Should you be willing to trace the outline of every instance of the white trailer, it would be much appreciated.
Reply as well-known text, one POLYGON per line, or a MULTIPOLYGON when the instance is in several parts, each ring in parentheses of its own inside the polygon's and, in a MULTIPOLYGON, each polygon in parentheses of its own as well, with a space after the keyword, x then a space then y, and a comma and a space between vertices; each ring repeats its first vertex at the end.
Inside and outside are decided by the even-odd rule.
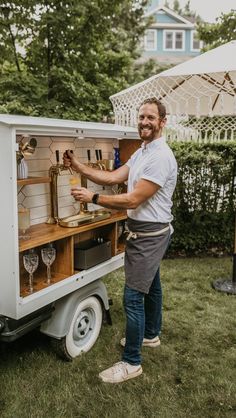
MULTIPOLYGON (((10 115, 0 115, 0 145, 1 195, 2 199, 0 220, 1 242, 0 260, 1 264, 0 282, 1 286, 0 297, 0 341, 12 341, 36 327, 54 339, 56 348, 67 358, 71 359, 90 349, 98 337, 104 313, 109 320, 109 306, 107 292, 101 278, 105 275, 122 266, 124 259, 124 246, 119 233, 120 225, 127 218, 125 213, 114 212, 104 219, 99 217, 75 227, 61 226, 57 223, 46 223, 51 213, 51 195, 49 170, 52 165, 56 166, 55 151, 59 152, 61 158, 65 149, 72 149, 82 162, 87 162, 88 149, 93 162, 98 148, 103 154, 103 162, 112 158, 113 148, 118 146, 121 139, 138 139, 136 129, 112 124, 83 122, 10 115), (75 246, 88 240, 107 241, 111 247, 111 257, 105 261, 99 262, 95 265, 82 270, 75 267, 75 246), (26 158, 29 172, 27 177, 23 179, 17 178, 17 162, 16 155, 21 141, 29 140, 35 137, 37 144, 34 154, 26 158), (34 275, 34 288, 32 293, 28 294, 28 274, 24 267, 23 256, 33 250, 38 256, 38 267, 34 275), (41 257, 41 249, 51 243, 56 250, 56 258, 52 266, 53 283, 45 284, 46 268, 41 257), (19 239, 18 210, 27 207, 30 211, 30 226, 27 239, 19 239)), ((58 206, 58 218, 64 218, 75 214, 79 209, 70 195, 69 172, 63 170, 62 175, 58 176, 57 192, 58 206)), ((87 185, 94 190, 99 190, 92 182, 87 185)), ((90 204, 89 211, 99 209, 90 204)), ((108 187, 103 193, 114 193, 108 187)))

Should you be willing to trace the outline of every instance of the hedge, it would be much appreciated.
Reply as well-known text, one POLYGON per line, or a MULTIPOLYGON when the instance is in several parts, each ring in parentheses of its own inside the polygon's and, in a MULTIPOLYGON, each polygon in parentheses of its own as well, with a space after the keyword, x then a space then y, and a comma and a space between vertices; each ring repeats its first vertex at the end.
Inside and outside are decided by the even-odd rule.
POLYGON ((173 212, 174 218, 173 224, 175 232, 173 236, 171 247, 171 251, 175 253, 192 254, 206 254, 214 252, 232 253, 234 241, 236 195, 236 143, 231 141, 220 141, 222 142, 205 143, 183 142, 171 142, 170 145, 174 153, 178 163, 178 177, 176 190, 174 196, 173 212))

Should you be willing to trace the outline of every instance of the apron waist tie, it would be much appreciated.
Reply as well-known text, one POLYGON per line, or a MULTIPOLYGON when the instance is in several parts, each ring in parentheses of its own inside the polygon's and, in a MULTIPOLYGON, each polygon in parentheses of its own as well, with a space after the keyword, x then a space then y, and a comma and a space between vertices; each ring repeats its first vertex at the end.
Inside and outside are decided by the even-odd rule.
POLYGON ((133 232, 129 230, 125 231, 128 235, 126 239, 128 242, 131 238, 133 239, 137 239, 139 237, 157 236, 161 235, 165 232, 166 232, 170 229, 170 225, 168 225, 168 226, 158 231, 150 232, 133 232))

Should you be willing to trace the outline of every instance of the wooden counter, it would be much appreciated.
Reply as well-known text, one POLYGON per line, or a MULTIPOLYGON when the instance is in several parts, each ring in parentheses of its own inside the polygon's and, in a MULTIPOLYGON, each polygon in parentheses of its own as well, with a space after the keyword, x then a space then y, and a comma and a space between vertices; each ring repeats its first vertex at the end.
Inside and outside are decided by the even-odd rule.
POLYGON ((88 231, 90 231, 100 227, 118 222, 126 219, 126 212, 120 212, 113 212, 110 218, 88 224, 84 224, 77 227, 63 227, 59 225, 55 224, 49 224, 43 223, 31 226, 27 233, 31 238, 24 240, 19 240, 19 252, 21 252, 44 244, 55 241, 72 236, 88 231))

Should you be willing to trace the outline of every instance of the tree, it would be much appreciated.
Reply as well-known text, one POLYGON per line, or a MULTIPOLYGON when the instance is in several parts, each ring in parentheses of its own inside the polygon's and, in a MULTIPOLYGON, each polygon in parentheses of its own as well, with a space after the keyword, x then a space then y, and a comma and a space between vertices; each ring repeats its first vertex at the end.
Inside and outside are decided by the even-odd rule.
POLYGON ((176 13, 181 15, 182 11, 180 7, 180 4, 178 0, 174 0, 173 3, 173 9, 176 13))
POLYGON ((0 5, 0 50, 1 54, 0 67, 0 112, 16 113, 55 117, 99 120, 111 111, 111 105, 108 98, 112 94, 128 86, 133 79, 134 74, 138 72, 137 68, 133 69, 133 65, 138 56, 138 49, 141 38, 149 22, 144 19, 144 8, 147 2, 143 0, 94 0, 90 2, 86 0, 31 0, 13 1, 0 5))
POLYGON ((236 11, 231 10, 231 12, 227 14, 223 14, 217 19, 217 23, 213 24, 199 22, 197 29, 199 34, 199 38, 204 42, 204 51, 214 48, 232 40, 236 40, 236 11))

